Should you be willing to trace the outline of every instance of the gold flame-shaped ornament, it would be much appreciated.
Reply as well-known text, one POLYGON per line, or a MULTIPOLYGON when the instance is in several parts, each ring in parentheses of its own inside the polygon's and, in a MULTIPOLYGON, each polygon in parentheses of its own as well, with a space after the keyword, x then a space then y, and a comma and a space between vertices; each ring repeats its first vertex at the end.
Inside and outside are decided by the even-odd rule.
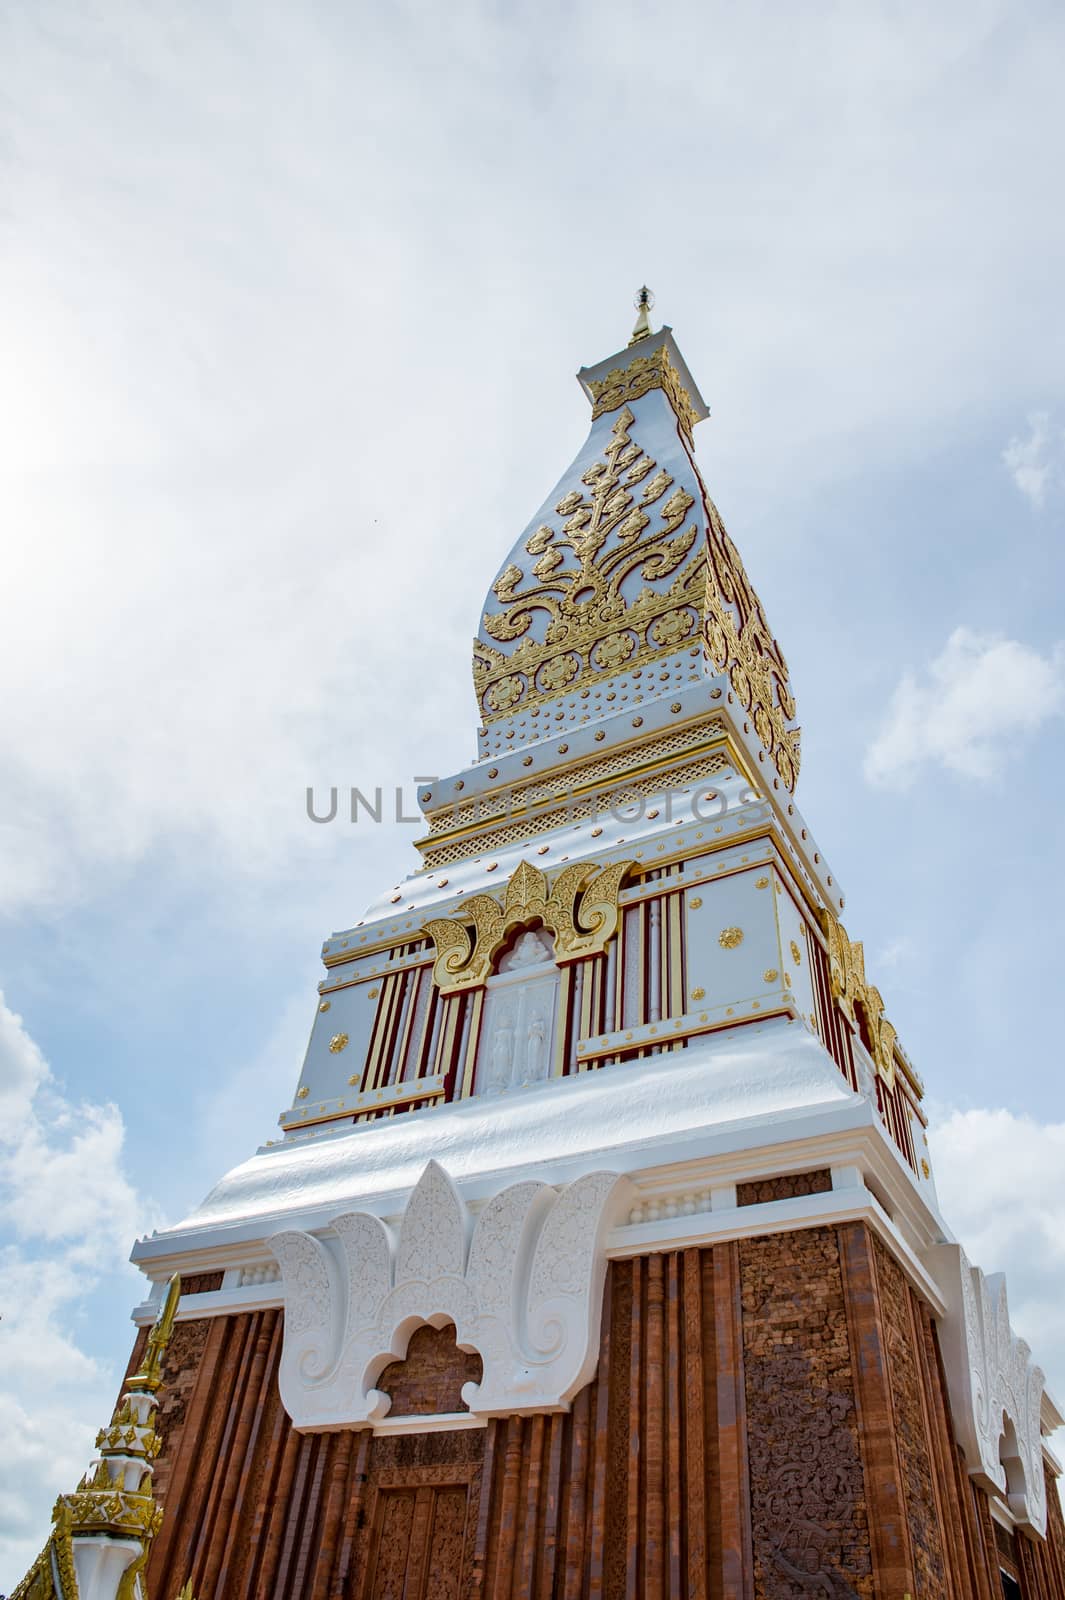
MULTIPOLYGON (((143 1574, 153 1540, 164 1515, 152 1496, 152 1465, 163 1444, 156 1430, 157 1392, 163 1381, 163 1360, 180 1302, 180 1276, 172 1276, 156 1321, 149 1333, 141 1367, 127 1382, 109 1425, 97 1434, 97 1454, 74 1492, 58 1497, 52 1515, 52 1529, 44 1549, 12 1594, 11 1600, 82 1600, 78 1574, 92 1574, 91 1591, 102 1600, 148 1600, 143 1574), (126 1547, 131 1560, 104 1589, 98 1580, 109 1550, 126 1547)), ((191 1592, 182 1591, 182 1600, 192 1600, 191 1592)))

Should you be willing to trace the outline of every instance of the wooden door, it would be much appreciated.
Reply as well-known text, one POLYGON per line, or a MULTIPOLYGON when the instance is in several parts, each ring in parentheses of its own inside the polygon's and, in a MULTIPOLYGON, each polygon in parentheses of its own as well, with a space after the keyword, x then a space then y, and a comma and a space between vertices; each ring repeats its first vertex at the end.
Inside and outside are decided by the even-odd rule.
POLYGON ((378 1490, 365 1593, 367 1600, 459 1600, 464 1591, 464 1561, 471 1496, 469 1482, 401 1484, 378 1490))

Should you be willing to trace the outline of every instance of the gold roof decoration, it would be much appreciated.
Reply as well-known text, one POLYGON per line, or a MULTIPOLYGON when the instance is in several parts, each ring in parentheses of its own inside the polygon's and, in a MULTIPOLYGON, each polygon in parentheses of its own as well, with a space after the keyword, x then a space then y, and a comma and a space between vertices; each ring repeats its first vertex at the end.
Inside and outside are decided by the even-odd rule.
POLYGON ((629 348, 577 375, 594 408, 591 440, 511 552, 489 593, 473 655, 473 679, 483 720, 482 753, 544 737, 550 722, 587 722, 594 713, 588 699, 605 693, 608 701, 645 700, 668 691, 659 687, 652 662, 687 680, 726 674, 737 702, 788 791, 794 790, 800 763, 800 736, 786 662, 743 565, 699 474, 691 450, 692 427, 709 414, 668 327, 652 333, 648 317, 651 293, 643 288, 637 298, 638 317, 629 348))
MULTIPOLYGON (((878 989, 867 981, 864 965, 864 950, 861 942, 852 942, 842 924, 827 911, 821 911, 821 924, 828 944, 830 975, 833 996, 858 1031, 879 1072, 889 1087, 894 1083, 897 1040, 897 1030, 884 1014, 884 1001, 878 989)), ((921 1088, 911 1071, 907 1073, 920 1097, 921 1088)))
MULTIPOLYGON (((668 347, 663 345, 646 357, 637 355, 601 378, 589 378, 587 383, 593 398, 593 421, 605 414, 633 402, 654 389, 662 389, 673 407, 686 439, 691 443, 695 424, 700 419, 694 402, 671 359, 668 347)), ((650 337, 649 331, 637 338, 650 337)))
POLYGON ((119 1581, 116 1600, 147 1600, 143 1572, 163 1515, 152 1494, 152 1463, 162 1447, 155 1425, 156 1393, 162 1382, 162 1363, 180 1300, 181 1277, 172 1276, 157 1321, 149 1333, 142 1365, 126 1384, 109 1426, 97 1434, 98 1455, 73 1493, 59 1496, 53 1510, 52 1529, 44 1549, 12 1594, 11 1600, 80 1600, 78 1568, 97 1546, 102 1558, 120 1542, 134 1553, 119 1581))
POLYGON ((499 644, 521 641, 508 653, 479 638, 474 644, 474 681, 486 722, 581 689, 587 681, 637 666, 688 638, 697 639, 703 586, 698 524, 687 517, 696 501, 630 437, 634 414, 625 406, 614 423, 602 458, 583 473, 580 488, 569 491, 554 507, 561 527, 541 524, 525 540, 524 553, 534 559, 527 573, 511 561, 495 581, 492 592, 504 609, 484 614, 483 631, 499 644), (625 592, 626 581, 634 574, 647 581, 634 596, 625 592), (683 571, 665 588, 657 586, 685 563, 683 571), (533 629, 538 612, 546 625, 533 629))
POLYGON ((435 944, 434 980, 442 993, 455 993, 482 986, 491 973, 494 960, 515 929, 535 923, 544 925, 555 937, 555 959, 560 965, 602 952, 617 930, 619 914, 618 898, 623 880, 636 863, 628 860, 601 868, 591 862, 579 862, 563 868, 551 886, 545 872, 523 860, 510 877, 502 900, 486 894, 472 895, 452 917, 428 920, 423 929, 435 944))
POLYGON ((788 792, 794 791, 801 760, 801 730, 794 724, 796 709, 784 656, 769 627, 761 603, 747 575, 741 559, 715 507, 704 491, 708 525, 707 572, 704 639, 707 656, 718 671, 727 672, 735 694, 750 716, 758 738, 771 757, 788 792))

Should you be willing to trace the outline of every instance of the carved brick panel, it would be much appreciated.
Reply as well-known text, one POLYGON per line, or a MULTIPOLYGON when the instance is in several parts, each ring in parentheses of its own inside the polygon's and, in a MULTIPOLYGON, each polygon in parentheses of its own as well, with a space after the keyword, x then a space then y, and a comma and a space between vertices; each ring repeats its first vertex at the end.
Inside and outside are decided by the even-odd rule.
POLYGON ((159 1392, 159 1404, 156 1427, 161 1440, 160 1454, 154 1469, 154 1490, 161 1500, 165 1494, 193 1392, 195 1388, 210 1326, 209 1319, 176 1323, 164 1357, 162 1386, 159 1392))
POLYGON ((182 1276, 181 1289, 182 1296, 218 1291, 222 1288, 224 1276, 222 1270, 182 1276))
POLYGON ((913 1547, 915 1575, 920 1595, 936 1600, 948 1593, 941 1534, 933 1484, 928 1433, 921 1388, 921 1379, 915 1355, 913 1323, 910 1312, 910 1290, 900 1268, 878 1240, 873 1241, 886 1346, 888 1351, 895 1422, 907 1513, 913 1547))
POLYGON ((810 1171, 784 1175, 737 1184, 737 1206, 745 1206, 811 1195, 832 1190, 831 1172, 827 1169, 817 1169, 810 1171))
POLYGON ((871 1600, 874 1592, 864 1485, 837 1236, 832 1228, 817 1228, 782 1236, 742 1241, 739 1246, 743 1319, 743 1348, 756 1597, 760 1600, 798 1600, 815 1593, 838 1600, 871 1600))

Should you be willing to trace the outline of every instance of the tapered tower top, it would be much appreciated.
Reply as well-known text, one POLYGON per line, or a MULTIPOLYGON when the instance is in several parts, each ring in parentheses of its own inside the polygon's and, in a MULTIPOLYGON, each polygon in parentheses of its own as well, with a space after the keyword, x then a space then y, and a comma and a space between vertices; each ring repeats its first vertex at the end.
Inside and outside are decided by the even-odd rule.
POLYGON ((709 411, 669 326, 652 331, 649 318, 654 296, 643 286, 636 297, 637 320, 628 346, 576 374, 592 406, 592 426, 584 446, 517 540, 490 587, 474 647, 474 682, 483 722, 479 740, 481 757, 496 756, 592 722, 603 724, 595 737, 611 745, 631 735, 631 707, 674 697, 700 683, 716 698, 738 704, 746 731, 769 757, 786 789, 794 789, 799 763, 799 734, 785 660, 695 463, 693 433, 709 411))

